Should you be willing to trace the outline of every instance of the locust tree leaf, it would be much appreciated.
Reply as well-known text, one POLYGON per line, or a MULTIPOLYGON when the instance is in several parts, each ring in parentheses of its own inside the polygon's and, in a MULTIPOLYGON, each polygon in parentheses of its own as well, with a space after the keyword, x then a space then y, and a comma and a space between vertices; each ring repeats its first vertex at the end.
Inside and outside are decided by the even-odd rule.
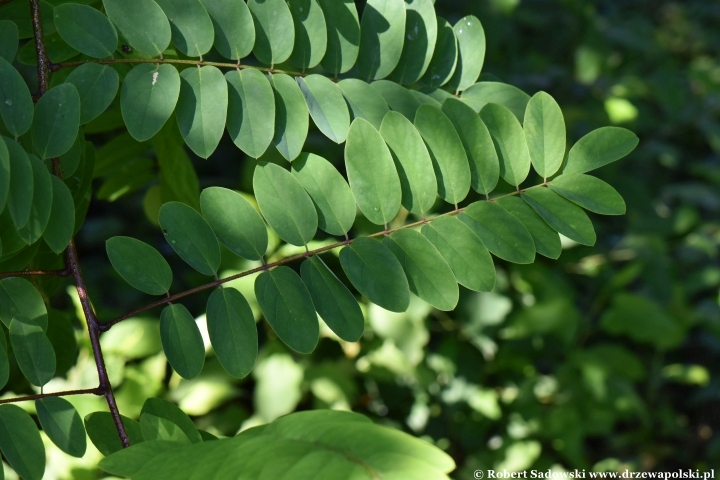
POLYGON ((309 124, 308 111, 304 97, 297 83, 290 77, 284 74, 276 74, 269 76, 275 93, 275 132, 272 142, 284 158, 289 161, 293 161, 300 153, 307 137, 309 124))
POLYGON ((209 337, 214 350, 223 368, 232 376, 238 378, 243 378, 250 373, 256 361, 258 350, 258 338, 257 329, 252 311, 247 301, 240 292, 232 288, 221 288, 217 289, 209 296, 207 307, 207 325, 209 337))
POLYGON ((33 145, 42 159, 60 156, 70 150, 77 137, 80 119, 80 98, 77 90, 72 84, 66 83, 55 86, 49 90, 38 100, 32 126, 33 145))
MULTIPOLYGON (((104 455, 109 455, 115 452, 122 450, 123 446, 112 416, 111 412, 95 412, 88 415, 84 418, 84 423, 87 434, 95 447, 104 455)), ((144 439, 139 422, 120 414, 120 419, 128 435, 131 445, 142 443, 144 439)))
POLYGON ((375 128, 379 130, 384 117, 389 110, 389 108, 382 95, 367 83, 358 79, 347 78, 338 82, 338 86, 342 92, 350 108, 352 119, 357 118, 363 118, 372 124, 375 128))
POLYGON ((213 66, 204 66, 200 68, 189 68, 182 71, 180 92, 177 104, 176 118, 181 133, 187 145, 201 158, 208 158, 214 151, 219 143, 225 128, 226 118, 228 107, 228 90, 225 78, 219 69, 213 66))
POLYGON ((530 100, 530 96, 518 88, 511 85, 499 82, 483 81, 469 87, 462 92, 461 99, 473 108, 476 112, 480 112, 487 104, 492 103, 504 106, 510 110, 521 123, 523 121, 527 104, 530 100))
POLYGON ((396 83, 388 80, 381 80, 370 83, 371 87, 375 89, 380 94, 391 109, 399 112, 406 116, 408 120, 413 121, 417 110, 422 104, 415 95, 412 94, 411 91, 396 83))
POLYGON ((0 405, 0 449, 8 463, 19 476, 28 480, 41 480, 44 473, 46 461, 45 449, 40 434, 35 423, 27 412, 16 405, 0 405))
POLYGON ((363 11, 361 23, 361 34, 357 66, 359 72, 366 80, 377 80, 387 77, 395 68, 400 60, 404 44, 405 26, 405 2, 401 0, 368 0, 363 11))
POLYGON ((106 240, 106 249, 108 257, 115 270, 134 288, 151 295, 163 295, 169 292, 173 276, 170 267, 165 259, 156 249, 144 242, 130 237, 117 236, 106 240))
POLYGON ((448 21, 438 16, 436 22, 437 38, 433 54, 430 62, 421 81, 426 85, 432 88, 436 88, 446 84, 453 76, 457 66, 459 51, 458 41, 452 26, 448 21))
POLYGON ((114 99, 119 87, 119 76, 116 70, 110 66, 93 63, 85 63, 72 71, 65 82, 75 85, 80 98, 80 124, 84 125, 93 120, 106 111, 114 99))
POLYGON ((49 220, 51 212, 53 199, 53 189, 51 176, 43 162, 33 155, 29 155, 30 164, 33 170, 33 193, 32 202, 30 206, 30 214, 27 221, 24 226, 18 228, 18 233, 23 240, 28 244, 33 244, 43 235, 49 220))
POLYGON ((327 47, 327 28, 325 18, 322 9, 316 0, 287 0, 293 19, 295 30, 294 48, 289 59, 292 64, 302 69, 303 72, 318 65, 325 55, 327 47))
POLYGON ((214 27, 209 15, 199 0, 155 0, 162 9, 170 23, 172 42, 179 51, 188 56, 197 57, 201 56, 208 52, 213 45, 214 39, 214 27))
POLYGON ((406 13, 404 45, 400 59, 391 76, 392 80, 396 81, 401 84, 412 84, 419 80, 428 68, 434 52, 437 38, 437 31, 438 23, 436 19, 433 2, 432 0, 412 0, 405 2, 406 13))
POLYGON ((508 108, 497 104, 487 104, 479 114, 486 125, 496 147, 500 163, 500 174, 504 180, 513 185, 518 186, 526 179, 529 173, 531 162, 525 137, 522 127, 517 119, 508 108))
POLYGON ((126 76, 123 82, 120 102, 123 119, 129 132, 137 141, 141 142, 151 138, 160 130, 170 117, 173 112, 178 101, 181 83, 179 75, 174 66, 167 64, 154 65, 150 64, 141 64, 134 67, 126 76))
POLYGON ((255 69, 232 70, 225 74, 228 85, 227 129, 236 146, 248 155, 254 158, 258 158, 263 155, 272 141, 275 133, 275 96, 267 77, 255 69))
POLYGON ((131 46, 143 53, 154 56, 161 54, 169 46, 171 39, 171 29, 169 21, 160 6, 153 0, 103 0, 105 12, 131 46))
POLYGON ((469 205, 459 217, 465 223, 472 229, 489 251, 500 258, 515 263, 526 264, 533 263, 535 256, 535 248, 533 238, 522 223, 518 219, 494 202, 480 201, 469 205))
POLYGON ((80 458, 85 454, 87 445, 86 434, 82 419, 73 405, 63 398, 50 396, 42 399, 36 400, 35 404, 38 417, 43 430, 57 447, 69 455, 80 458))
POLYGON ((207 275, 215 275, 220 265, 220 248, 214 232, 202 216, 194 209, 184 204, 177 202, 167 202, 159 210, 159 223, 168 242, 173 249, 183 260, 200 273, 207 275))
POLYGON ((4 137, 0 137, 4 144, 8 153, 9 167, 9 187, 7 199, 7 209, 16 228, 21 228, 28 222, 30 215, 34 190, 33 169, 32 165, 28 156, 24 149, 14 141, 4 137))
POLYGON ((345 141, 350 124, 350 118, 347 106, 341 91, 336 84, 326 77, 314 74, 306 77, 297 77, 297 81, 304 96, 311 116, 321 132, 331 140, 337 143, 341 143, 345 141))
POLYGON ((290 56, 294 46, 295 32, 293 20, 289 7, 284 0, 249 0, 248 5, 255 24, 256 38, 253 52, 256 58, 263 64, 274 65, 286 61, 290 56))
POLYGON ((520 198, 516 196, 509 196, 497 200, 498 204, 518 219, 526 228, 531 235, 534 242, 536 251, 540 254, 549 258, 556 259, 562 254, 562 246, 560 238, 557 232, 551 228, 533 208, 520 198))
POLYGON ((108 18, 96 9, 87 5, 72 3, 57 5, 53 10, 53 17, 55 26, 59 34, 71 47, 80 52, 94 58, 103 58, 112 56, 118 46, 118 37, 115 28, 108 18))
POLYGON ((347 72, 355 65, 359 50, 360 40, 360 25, 354 0, 318 0, 324 14, 327 31, 327 46, 325 55, 321 62, 322 68, 335 75, 347 72))
POLYGON ((15 136, 20 136, 29 130, 33 122, 34 110, 33 102, 28 87, 19 72, 4 58, 0 58, 0 115, 8 131, 15 136))
POLYGON ((0 279, 0 318, 8 329, 14 317, 25 317, 39 325, 43 330, 47 329, 48 321, 47 310, 43 298, 35 287, 27 279, 16 277, 11 277, 0 279))
POLYGON ((625 213, 626 209, 625 203, 621 195, 611 186, 605 182, 595 177, 583 174, 570 174, 566 173, 553 179, 549 186, 554 191, 567 199, 588 210, 599 214, 608 215, 621 215, 625 213))
POLYGON ((251 15, 246 3, 242 1, 228 0, 200 0, 212 20, 214 32, 214 46, 223 57, 234 60, 243 58, 250 54, 255 42, 255 26, 251 15))
POLYGON ((0 58, 5 59, 8 63, 12 63, 18 50, 19 32, 17 25, 13 21, 7 20, 0 20, 0 58))
POLYGON ((182 377, 186 379, 192 379, 198 376, 202 370, 205 358, 205 351, 202 337, 199 329, 193 317, 184 305, 178 304, 173 304, 165 307, 161 313, 160 322, 160 336, 165 354, 172 368, 182 377))
POLYGON ((51 380, 55 374, 56 366, 56 359, 54 350, 42 326, 36 321, 23 316, 15 316, 10 323, 9 329, 10 335, 10 342, 19 367, 25 377, 31 384, 41 387, 51 380))
POLYGON ((523 127, 532 164, 537 173, 544 178, 550 177, 556 173, 562 164, 565 155, 566 135, 564 117, 558 104, 550 95, 544 92, 539 92, 531 98, 526 108, 523 127))
POLYGON ((148 398, 143 405, 140 416, 140 427, 145 440, 170 440, 188 444, 193 443, 201 443, 202 439, 197 429, 190 418, 175 404, 159 398, 148 398))
POLYGON ((585 173, 622 158, 632 152, 639 143, 638 137, 632 132, 626 129, 618 127, 602 127, 589 133, 576 142, 569 151, 567 161, 561 173, 585 173))
POLYGON ((592 223, 585 212, 578 206, 549 189, 544 187, 536 187, 527 190, 522 194, 522 198, 554 229, 561 234, 584 245, 595 245, 596 235, 592 223))
POLYGON ((448 85, 452 89, 458 92, 463 91, 474 84, 480 75, 484 63, 486 48, 486 41, 484 29, 479 19, 472 14, 462 18, 454 25, 453 30, 456 36, 458 43, 458 56, 456 69, 448 85))

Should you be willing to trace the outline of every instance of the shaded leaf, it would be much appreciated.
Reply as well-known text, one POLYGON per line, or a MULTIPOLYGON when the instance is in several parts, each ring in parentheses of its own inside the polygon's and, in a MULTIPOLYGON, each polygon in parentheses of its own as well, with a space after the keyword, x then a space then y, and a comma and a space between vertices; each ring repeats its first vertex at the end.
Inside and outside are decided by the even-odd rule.
POLYGON ((155 0, 162 9, 170 23, 172 42, 179 51, 188 56, 197 57, 201 56, 208 52, 213 45, 214 37, 214 27, 209 15, 199 0, 155 0))
POLYGON ((275 92, 275 134, 272 142, 286 160, 291 161, 298 157, 301 151, 308 133, 309 122, 307 106, 302 93, 297 83, 290 77, 284 74, 274 74, 269 77, 275 92))
POLYGON ((602 127, 589 133, 576 142, 569 151, 567 161, 561 173, 584 173, 595 169, 622 158, 632 152, 639 143, 638 137, 632 132, 626 129, 618 127, 602 127))
POLYGON ((554 229, 566 237, 585 245, 594 245, 596 237, 592 223, 585 212, 581 208, 547 188, 537 187, 526 190, 521 197, 554 229))
POLYGON ((2 337, 0 340, 0 388, 4 388, 7 383, 9 379, 10 369, 10 363, 8 353, 8 346, 5 337, 4 331, 0 332, 2 337))
POLYGON ((78 92, 80 99, 80 124, 83 125, 95 119, 107 109, 115 98, 119 85, 119 77, 117 72, 112 67, 95 63, 86 63, 73 70, 65 81, 74 85, 78 92))
POLYGON ((272 88, 266 76, 256 69, 231 70, 225 74, 228 86, 227 130, 236 146, 248 155, 254 158, 260 158, 272 141, 275 131, 275 96, 272 88))
POLYGON ((553 179, 549 186, 549 188, 567 199, 588 210, 599 214, 608 215, 623 215, 626 211, 625 202, 618 192, 611 186, 598 178, 582 174, 570 174, 566 173, 553 179))
POLYGON ((69 455, 80 458, 85 454, 87 445, 85 429, 82 420, 74 406, 63 398, 50 396, 42 399, 36 400, 35 405, 37 411, 38 419, 43 430, 57 447, 69 455))
POLYGON ((527 177, 530 170, 531 161, 524 133, 519 122, 508 108, 497 104, 488 104, 480 111, 480 116, 487 127, 495 145, 500 163, 500 174, 504 180, 512 185, 519 186, 527 177))
POLYGON ((148 398, 143 405, 140 417, 140 426, 145 440, 171 440, 183 443, 201 443, 202 439, 197 429, 190 418, 178 407, 174 404, 165 400, 158 398, 148 398))
POLYGON ((287 0, 292 14, 295 30, 294 48, 290 57, 290 62, 303 70, 317 66, 325 55, 327 47, 327 28, 323 12, 316 0, 287 0))
POLYGON ((341 143, 345 141, 350 124, 349 112, 341 91, 336 84, 326 77, 321 75, 310 75, 304 78, 297 76, 297 81, 306 101, 309 112, 315 123, 323 134, 336 143, 341 143))
POLYGON ((200 0, 212 20, 214 31, 214 46, 223 57, 234 60, 243 58, 250 54, 255 42, 255 26, 251 15, 246 3, 242 1, 230 0, 200 0))
MULTIPOLYGON (((110 412, 94 412, 84 417, 84 422, 87 433, 94 446, 104 455, 109 455, 115 452, 123 450, 123 446, 113 419, 110 412)), ((127 434, 131 445, 142 443, 144 439, 139 422, 124 416, 120 415, 122 423, 125 428, 127 434)))
POLYGON ((247 301, 241 293, 232 288, 218 288, 210 295, 207 305, 207 325, 209 337, 214 350, 223 368, 232 376, 236 378, 243 378, 249 374, 254 367, 258 351, 258 335, 253 313, 247 301))
POLYGON ((494 202, 481 201, 470 204, 458 218, 467 224, 480 239, 489 251, 500 258, 514 263, 527 264, 534 262, 535 250, 533 238, 522 223, 518 219, 494 202))
POLYGON ((492 103, 504 106, 510 110, 521 123, 524 119, 525 112, 527 104, 530 100, 530 96, 518 88, 508 84, 497 82, 484 81, 474 84, 463 91, 461 99, 473 108, 476 112, 480 112, 487 104, 492 103))
POLYGON ((318 0, 324 14, 327 31, 327 47, 325 55, 321 62, 323 68, 334 75, 347 72, 354 66, 358 55, 360 42, 360 26, 357 11, 354 0, 318 0))
POLYGON ((71 239, 75 222, 74 214, 75 208, 71 193, 65 184, 57 177, 51 175, 52 187, 52 207, 46 227, 43 233, 43 237, 45 241, 55 253, 59 254, 65 250, 71 239))
POLYGON ((71 84, 65 83, 54 87, 49 90, 38 100, 32 126, 33 145, 42 159, 60 156, 71 148, 77 136, 80 118, 80 99, 77 89, 71 84))
POLYGON ((433 2, 432 0, 411 0, 405 3, 406 14, 404 43, 400 59, 392 74, 392 79, 402 84, 412 84, 421 78, 427 69, 432 58, 437 38, 437 29, 438 23, 436 19, 433 2))
POLYGON ((536 251, 540 254, 549 258, 556 259, 562 254, 562 247, 560 238, 557 232, 550 227, 527 203, 517 196, 508 196, 497 200, 497 203, 514 216, 524 225, 533 238, 536 251))
POLYGON ((57 5, 53 10, 54 23, 60 36, 75 50, 94 58, 103 58, 112 56, 117 48, 118 42, 117 32, 109 19, 98 10, 87 5, 72 3, 57 5))
POLYGON ((387 77, 396 67, 401 57, 404 42, 405 26, 405 2, 401 0, 369 0, 364 8, 361 23, 361 35, 357 66, 359 73, 368 81, 381 79, 387 77))
POLYGON ((8 463, 18 475, 27 480, 42 480, 46 463, 45 449, 39 432, 35 423, 29 414, 16 405, 0 405, 0 449, 8 463))
POLYGON ((454 25, 453 30, 456 36, 458 44, 458 55, 456 69, 448 85, 452 89, 457 92, 463 91, 474 84, 480 75, 484 63, 486 48, 486 42, 484 29, 479 19, 472 14, 462 18, 454 25))
POLYGON ((215 275, 220 265, 220 249, 217 239, 210 226, 196 210, 184 204, 177 202, 167 202, 160 208, 158 219, 168 243, 183 260, 200 273, 207 275, 215 275))
POLYGON ((137 472, 150 460, 156 456, 165 452, 178 449, 178 443, 166 440, 152 440, 136 444, 132 444, 127 448, 119 450, 116 454, 102 459, 98 465, 102 469, 115 475, 126 477, 131 477, 137 472))
POLYGON ((20 136, 29 130, 33 120, 34 108, 32 98, 29 90, 24 80, 17 70, 9 63, 4 58, 0 58, 0 100, 0 115, 8 131, 15 136, 20 136))
POLYGON ((49 220, 52 208, 53 194, 53 186, 50 174, 42 161, 33 155, 28 155, 33 172, 33 194, 28 221, 22 227, 18 228, 18 233, 25 243, 32 244, 42 237, 49 220))
POLYGON ((54 350, 43 328, 37 321, 21 316, 14 316, 9 326, 10 340, 16 360, 23 374, 31 384, 41 387, 51 380, 55 374, 56 362, 54 350))
POLYGON ((380 93, 369 84, 361 80, 349 78, 341 80, 337 84, 350 107, 350 112, 353 118, 363 118, 372 124, 376 129, 380 129, 382 121, 389 108, 387 104, 380 93))
POLYGON ((126 75, 121 92, 121 105, 122 115, 128 131, 136 140, 141 142, 150 139, 161 129, 171 115, 177 103, 181 84, 179 75, 174 66, 166 64, 157 65, 149 64, 141 64, 136 66, 126 75))
POLYGON ((107 15, 131 46, 143 53, 154 56, 161 54, 169 46, 171 39, 171 30, 169 21, 160 6, 153 0, 102 0, 107 15))
POLYGON ((202 337, 199 329, 194 319, 186 307, 180 304, 170 304, 163 309, 160 319, 160 334, 164 352, 172 368, 183 378, 192 379, 198 376, 202 370, 205 358, 205 351, 202 337))
MULTIPOLYGON (((1 136, 0 139, 0 212, 3 211, 7 200, 10 188, 10 170, 11 166, 10 161, 10 155, 5 142, 1 136)), ((1 253, 1 247, 0 249, 0 255, 1 253)))
POLYGON ((47 310, 43 298, 35 287, 27 280, 17 277, 11 277, 0 279, 0 320, 9 328, 13 317, 25 317, 36 323, 45 331, 48 323, 47 310))
POLYGON ((17 25, 13 22, 9 20, 0 20, 0 58, 5 59, 8 63, 12 64, 18 49, 19 33, 17 25))
POLYGON ((376 90, 380 94, 391 109, 399 112, 408 118, 408 120, 413 121, 417 110, 422 104, 409 90, 394 82, 386 80, 381 80, 370 83, 370 86, 376 90))
POLYGON ((448 21, 441 17, 437 17, 437 40, 431 60, 425 73, 422 78, 422 82, 432 88, 439 87, 447 83, 453 76, 458 62, 459 50, 457 39, 452 26, 448 21))
POLYGON ((28 221, 30 215, 34 190, 33 169, 32 165, 24 149, 14 141, 4 137, 0 137, 3 140, 8 152, 9 168, 9 187, 7 199, 7 209, 9 212, 16 229, 24 226, 28 221))
POLYGON ((115 270, 134 288, 151 295, 163 295, 167 293, 171 285, 173 276, 169 265, 162 255, 154 248, 146 243, 131 237, 116 236, 106 240, 106 249, 108 257, 115 270))
POLYGON ((290 56, 294 46, 295 32, 292 15, 288 6, 284 0, 249 0, 248 5, 255 24, 256 38, 253 53, 260 62, 271 66, 286 61, 290 56))

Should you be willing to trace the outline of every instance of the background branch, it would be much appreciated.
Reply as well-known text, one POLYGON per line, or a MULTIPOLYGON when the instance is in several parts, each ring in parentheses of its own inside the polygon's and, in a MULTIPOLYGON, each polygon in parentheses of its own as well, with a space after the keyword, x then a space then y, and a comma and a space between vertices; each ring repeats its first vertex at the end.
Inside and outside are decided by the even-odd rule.
POLYGON ((5 399, 0 399, 0 404, 15 403, 25 401, 35 400, 48 397, 62 397, 74 395, 88 394, 103 395, 103 390, 100 386, 90 389, 72 390, 48 393, 44 393, 5 399))

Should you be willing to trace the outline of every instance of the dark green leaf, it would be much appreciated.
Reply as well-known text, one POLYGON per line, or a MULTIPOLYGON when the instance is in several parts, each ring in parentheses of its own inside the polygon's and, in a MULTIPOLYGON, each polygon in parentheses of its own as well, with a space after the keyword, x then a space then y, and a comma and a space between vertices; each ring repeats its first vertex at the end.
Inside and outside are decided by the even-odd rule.
POLYGON ((364 8, 361 23, 361 35, 357 66, 360 74, 369 81, 385 78, 394 70, 400 60, 403 48, 405 31, 405 2, 401 0, 369 0, 364 8))
POLYGON ((307 106, 303 95, 297 83, 290 76, 283 74, 274 74, 269 77, 275 92, 275 134, 272 142, 285 159, 292 161, 300 154, 308 132, 309 123, 307 106))
POLYGON ((62 175, 63 178, 67 178, 72 177, 80 165, 84 154, 85 146, 84 132, 81 130, 78 135, 70 150, 59 157, 62 175))
POLYGON ((98 58, 103 58, 112 56, 118 46, 118 37, 115 28, 105 15, 96 9, 89 6, 73 3, 65 3, 55 7, 53 11, 54 22, 60 36, 74 49, 91 57, 98 58))
POLYGON ((177 202, 168 202, 161 207, 159 213, 159 222, 166 238, 170 245, 183 260, 199 272, 206 275, 215 275, 220 265, 220 249, 217 239, 210 226, 196 210, 184 204, 177 202))
POLYGON ((65 83, 52 88, 43 95, 37 102, 32 128, 33 145, 42 159, 60 156, 71 148, 77 136, 80 118, 80 99, 77 89, 71 84, 65 83))
POLYGON ((212 20, 214 31, 214 46, 223 57, 234 60, 244 58, 251 52, 255 42, 255 26, 251 15, 246 3, 242 1, 230 0, 200 0, 212 20))
POLYGON ((10 161, 10 155, 5 142, 1 136, 0 139, 0 212, 3 211, 7 200, 10 188, 10 170, 11 166, 10 161))
POLYGON ((437 39, 432 57, 427 69, 422 79, 423 83, 432 88, 439 87, 448 82, 453 76, 458 62, 459 50, 457 39, 452 26, 448 21, 441 17, 437 17, 437 39))
MULTIPOLYGON (((73 48, 57 33, 52 33, 44 37, 47 57, 53 63, 60 63, 65 61, 80 54, 81 53, 73 48)), ((34 42, 26 42, 19 50, 17 57, 17 62, 23 65, 32 66, 37 66, 37 55, 34 42)), ((50 84, 51 87, 57 85, 59 79, 67 72, 63 72, 61 75, 55 74, 50 84)))
POLYGON ((563 235, 579 243, 586 245, 594 245, 596 237, 592 223, 585 212, 581 208, 546 187, 537 187, 526 190, 521 197, 554 229, 563 235))
POLYGON ((535 256, 535 248, 533 238, 522 223, 514 216, 494 202, 481 201, 470 204, 458 218, 467 224, 480 239, 489 251, 500 258, 515 263, 526 264, 533 263, 535 256))
POLYGON ((248 5, 255 24, 256 38, 253 53, 260 62, 271 66, 286 61, 291 55, 294 45, 295 33, 292 15, 288 6, 284 0, 249 0, 248 5))
POLYGON ((202 439, 197 429, 190 418, 179 408, 175 404, 159 398, 148 398, 143 405, 140 417, 140 426, 145 440, 167 440, 176 441, 182 443, 201 443, 202 439))
POLYGON ((31 125, 33 120, 33 102, 28 88, 22 77, 14 67, 3 58, 0 58, 0 115, 8 131, 15 136, 19 136, 27 132, 31 125))
MULTIPOLYGON (((0 18, 12 21, 17 27, 20 39, 31 38, 33 34, 32 16, 29 2, 15 0, 7 4, 0 7, 0 18)), ((55 32, 54 22, 52 17, 53 5, 43 0, 39 2, 39 6, 45 35, 55 32)))
POLYGON ((2 337, 0 340, 0 389, 5 387, 9 379, 10 369, 10 363, 8 353, 8 346, 5 337, 4 330, 0 334, 2 337))
POLYGON ((469 15, 460 19, 453 28, 453 30, 456 36, 459 48, 456 69, 447 87, 449 87, 457 92, 463 91, 474 84, 480 75, 484 63, 486 48, 486 42, 484 29, 479 19, 473 15, 469 15))
POLYGON ((80 458, 85 454, 87 445, 85 429, 82 420, 74 406, 65 399, 58 397, 47 397, 35 401, 38 418, 43 430, 53 442, 64 452, 72 456, 80 458))
POLYGON ((362 80, 349 78, 339 81, 338 85, 350 107, 352 118, 362 118, 370 122, 376 129, 380 129, 381 124, 385 115, 389 110, 388 105, 378 91, 362 80))
POLYGON ((524 119, 525 112, 527 104, 530 100, 530 96, 518 88, 508 84, 497 82, 484 81, 475 84, 463 91, 461 98, 473 108, 476 112, 480 112, 487 104, 492 103, 504 106, 510 110, 521 123, 524 119))
POLYGON ((192 379, 198 376, 202 370, 205 358, 205 351, 202 337, 199 329, 194 319, 186 307, 180 304, 173 304, 165 307, 162 312, 160 320, 160 334, 164 352, 172 368, 183 378, 192 379))
POLYGON ((397 83, 386 80, 371 82, 370 86, 380 93, 387 104, 393 110, 403 114, 408 120, 413 121, 417 110, 422 104, 410 91, 397 83))
POLYGON ((256 69, 231 70, 225 74, 229 89, 229 96, 227 116, 227 129, 236 146, 248 155, 254 158, 259 158, 267 149, 273 139, 275 127, 275 96, 272 88, 266 76, 256 69))
POLYGON ((290 57, 290 62, 303 70, 317 66, 325 55, 327 47, 327 28, 323 12, 316 0, 287 0, 292 14, 295 30, 294 48, 290 57))
POLYGON ((201 68, 189 68, 182 71, 181 76, 181 85, 176 114, 178 124, 181 133, 187 145, 201 158, 208 158, 217 147, 224 131, 228 105, 228 94, 227 83, 219 69, 213 66, 205 66, 201 68))
POLYGON ((16 405, 1 405, 0 410, 0 449, 8 463, 20 477, 26 480, 41 480, 43 476, 46 462, 45 449, 39 432, 35 423, 27 413, 16 405))
POLYGON ((53 186, 50 174, 42 161, 33 155, 29 155, 30 164, 33 170, 33 196, 28 220, 24 226, 18 228, 18 232, 21 238, 28 244, 33 244, 42 236, 48 223, 50 217, 53 199, 53 186))
MULTIPOLYGON (((111 413, 107 412, 94 412, 85 417, 84 422, 87 433, 94 446, 104 455, 109 455, 115 452, 123 450, 123 446, 113 419, 111 413)), ((144 441, 144 439, 139 422, 124 416, 120 415, 122 423, 125 428, 127 434, 131 445, 135 445, 144 441)))
POLYGON ((28 281, 22 278, 15 277, 0 279, 0 318, 8 329, 13 318, 20 316, 28 318, 42 327, 43 331, 47 329, 48 320, 46 307, 42 297, 36 288, 28 281))
POLYGON ((74 85, 79 93, 81 105, 80 110, 80 125, 85 124, 96 118, 106 110, 115 98, 119 85, 119 77, 117 72, 112 67, 95 63, 86 63, 72 71, 65 81, 74 85))
POLYGON ((555 174, 562 164, 565 155, 566 135, 564 119, 561 109, 555 100, 548 94, 544 92, 538 92, 531 99, 526 108, 523 126, 533 167, 542 178, 547 178, 555 174))
POLYGON ((498 200, 497 203, 514 216, 523 224, 530 233, 533 238, 536 251, 540 254, 549 258, 558 259, 562 252, 562 246, 558 233, 554 230, 524 201, 516 196, 508 196, 498 200))
POLYGON ((291 348, 301 353, 311 353, 315 348, 318 342, 319 332, 319 326, 312 298, 307 288, 295 271, 285 266, 281 266, 259 275, 255 282, 255 293, 262 312, 278 337, 291 348))
POLYGON ((178 449, 177 442, 165 440, 153 440, 136 444, 132 444, 127 448, 118 450, 116 454, 102 459, 98 466, 105 471, 112 474, 127 477, 133 476, 137 472, 150 460, 162 453, 178 449))
POLYGON ((56 357, 56 376, 65 376, 70 369, 76 365, 78 358, 78 342, 72 322, 75 317, 75 312, 69 313, 58 311, 60 310, 49 309, 48 314, 48 325, 46 333, 54 349, 56 357))
POLYGON ((530 169, 531 161, 523 129, 519 122, 509 109, 501 105, 491 103, 482 108, 480 116, 486 125, 495 145, 500 160, 500 174, 509 184, 519 186, 528 176, 530 169))
POLYGON ((598 178, 582 174, 570 174, 566 173, 553 179, 549 186, 554 191, 567 199, 588 210, 599 214, 610 215, 623 215, 626 211, 625 202, 618 192, 611 186, 598 178))
POLYGON ((200 190, 198 177, 181 139, 181 135, 176 122, 170 121, 165 124, 158 134, 153 137, 152 144, 156 154, 160 171, 161 198, 163 202, 178 201, 199 210, 199 200, 200 190))
POLYGON ((345 141, 350 123, 349 112, 341 91, 336 84, 326 77, 321 75, 310 75, 304 78, 297 76, 297 81, 306 101, 310 115, 315 123, 323 134, 336 143, 341 143, 345 141))
POLYGON ((241 293, 234 288, 217 288, 210 296, 207 305, 207 328, 211 343, 219 361, 226 371, 232 376, 238 378, 243 378, 250 373, 255 363, 258 351, 258 334, 252 311, 247 301, 241 293))
POLYGON ((169 46, 171 39, 171 29, 169 21, 160 6, 153 0, 103 0, 105 12, 131 46, 143 53, 154 56, 160 55, 169 46))
POLYGON ((151 295, 163 295, 167 293, 171 285, 173 276, 169 265, 162 255, 153 247, 139 240, 129 237, 115 236, 106 241, 106 249, 108 257, 115 270, 134 288, 151 295))
POLYGON ((422 77, 429 65, 432 58, 437 37, 437 21, 432 0, 410 0, 405 3, 406 12, 405 29, 405 38, 401 57, 395 69, 392 73, 392 79, 402 84, 413 84, 422 77))
POLYGON ((593 170, 624 157, 634 150, 639 142, 638 137, 632 132, 626 129, 618 127, 602 127, 587 134, 575 143, 569 152, 567 161, 561 173, 583 173, 593 170))
POLYGON ((409 287, 407 279, 400 263, 387 246, 377 240, 366 237, 359 237, 353 243, 341 249, 340 258, 342 267, 349 280, 357 290, 369 300, 385 309, 396 312, 403 312, 409 307, 409 287))
POLYGON ((179 75, 174 66, 166 64, 157 65, 149 64, 141 64, 133 68, 124 79, 121 94, 121 105, 122 115, 129 133, 138 141, 142 142, 151 138, 161 129, 171 115, 177 103, 181 84, 179 75))
POLYGON ((27 223, 30 216, 34 186, 33 175, 33 167, 24 149, 14 141, 4 137, 0 137, 3 140, 8 152, 10 177, 9 188, 7 200, 7 208, 9 212, 16 229, 22 227, 27 223))
POLYGON ((327 27, 327 48, 326 53, 322 61, 322 65, 324 69, 335 75, 346 72, 354 66, 358 55, 360 42, 360 27, 357 10, 353 0, 318 0, 323 11, 327 27))
POLYGON ((0 20, 0 58, 5 59, 8 63, 12 63, 14 59, 18 49, 19 33, 18 28, 15 23, 9 20, 0 20))
POLYGON ((213 45, 214 37, 214 31, 213 24, 207 12, 199 0, 156 0, 170 22, 172 42, 179 51, 186 55, 193 57, 199 57, 208 52, 213 45))
POLYGON ((13 317, 9 327, 10 339, 15 357, 22 373, 31 384, 42 387, 54 377, 56 366, 56 360, 54 350, 41 325, 36 321, 20 315, 13 317))

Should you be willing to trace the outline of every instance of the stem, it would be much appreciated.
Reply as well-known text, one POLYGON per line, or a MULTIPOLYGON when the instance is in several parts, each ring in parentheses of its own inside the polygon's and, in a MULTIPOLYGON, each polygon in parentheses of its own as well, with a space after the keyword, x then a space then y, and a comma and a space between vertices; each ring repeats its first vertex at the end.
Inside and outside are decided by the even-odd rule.
POLYGON ((48 397, 62 397, 66 396, 86 394, 103 395, 103 389, 100 387, 96 387, 91 389, 87 389, 63 391, 50 393, 44 393, 19 397, 4 399, 0 399, 0 404, 15 403, 25 401, 35 400, 48 397))
POLYGON ((65 277, 69 276, 69 270, 66 268, 61 270, 30 270, 11 272, 0 273, 0 278, 12 277, 21 276, 54 276, 65 277))
POLYGON ((38 86, 38 90, 34 98, 37 99, 47 91, 49 83, 49 63, 44 42, 41 14, 39 6, 39 0, 30 0, 30 5, 33 29, 34 39, 37 54, 38 86))

